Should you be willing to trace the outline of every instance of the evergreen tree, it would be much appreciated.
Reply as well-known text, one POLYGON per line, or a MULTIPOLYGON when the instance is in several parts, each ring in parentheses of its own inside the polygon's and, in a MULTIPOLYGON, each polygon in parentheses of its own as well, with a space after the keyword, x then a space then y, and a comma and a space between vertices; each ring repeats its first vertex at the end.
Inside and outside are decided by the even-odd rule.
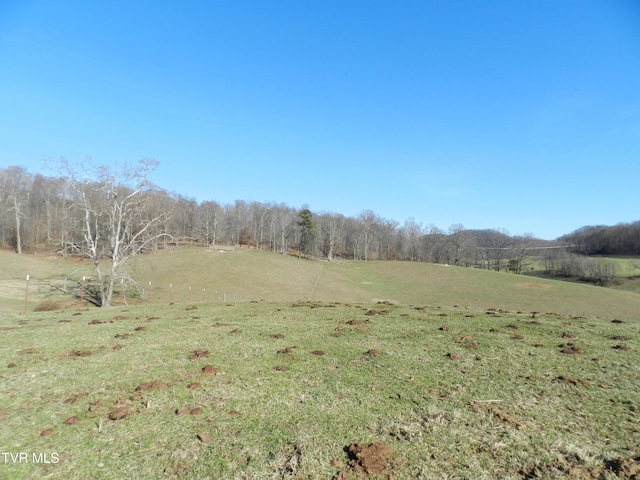
POLYGON ((302 253, 306 255, 309 255, 315 235, 314 224, 312 220, 313 214, 308 208, 304 208, 298 215, 299 219, 297 224, 300 229, 300 239, 298 249, 298 257, 302 253))

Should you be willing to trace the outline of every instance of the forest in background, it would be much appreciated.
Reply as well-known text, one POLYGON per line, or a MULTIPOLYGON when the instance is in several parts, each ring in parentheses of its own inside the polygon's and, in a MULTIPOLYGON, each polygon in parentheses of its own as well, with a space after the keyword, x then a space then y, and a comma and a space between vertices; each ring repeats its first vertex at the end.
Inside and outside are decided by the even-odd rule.
POLYGON ((433 224, 424 225, 410 217, 402 223, 384 218, 368 209, 353 217, 331 212, 312 212, 307 205, 297 208, 281 203, 236 200, 228 205, 211 200, 199 202, 180 193, 169 192, 146 182, 146 174, 157 164, 131 167, 127 174, 116 174, 106 166, 93 169, 90 175, 65 162, 58 177, 29 173, 25 168, 14 166, 0 170, 0 246, 17 252, 87 256, 86 251, 90 242, 96 256, 110 258, 114 251, 112 229, 122 227, 121 238, 134 254, 187 243, 206 246, 225 245, 245 246, 285 254, 295 254, 329 259, 394 260, 429 262, 522 273, 533 256, 543 260, 546 273, 581 278, 598 283, 615 276, 615 265, 579 257, 598 255, 640 255, 640 221, 609 226, 586 226, 552 241, 537 239, 533 235, 513 236, 504 231, 494 229, 472 230, 454 222, 446 231, 433 224), (128 212, 120 212, 119 226, 114 223, 118 202, 113 200, 129 197, 137 199, 128 212))

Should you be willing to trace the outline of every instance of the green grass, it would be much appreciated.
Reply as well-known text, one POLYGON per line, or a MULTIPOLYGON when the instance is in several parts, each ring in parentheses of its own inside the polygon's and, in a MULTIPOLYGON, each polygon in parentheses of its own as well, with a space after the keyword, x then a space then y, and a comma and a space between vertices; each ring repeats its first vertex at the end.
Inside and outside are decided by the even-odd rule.
MULTIPOLYGON (((0 464, 0 478, 103 479, 138 478, 330 478, 342 472, 343 478, 353 478, 344 448, 353 443, 382 443, 393 449, 395 460, 388 470, 400 478, 570 478, 587 473, 615 479, 612 460, 639 456, 640 325, 636 319, 613 323, 610 318, 521 313, 506 308, 507 297, 492 310, 438 305, 429 301, 414 305, 311 302, 267 302, 175 304, 1 316, 0 440, 3 452, 56 453, 58 464, 0 464), (118 399, 132 411, 125 419, 115 421, 107 419, 118 399), (147 391, 136 399, 136 386, 159 379, 169 388, 147 391), (179 407, 202 408, 200 415, 175 415, 179 407), (220 369, 221 375, 204 375, 200 369, 208 363, 220 369), (189 358, 198 348, 209 350, 208 358, 189 358), (563 343, 579 348, 579 354, 561 353, 563 343), (63 424, 72 415, 81 419, 77 425, 63 424), (199 441, 197 434, 212 434, 211 442, 199 441), (99 400, 103 405, 90 412, 88 407, 99 400), (186 388, 192 381, 202 384, 198 389, 186 388), (39 436, 47 428, 53 429, 51 436, 39 436), (365 353, 376 348, 380 356, 365 353), (277 353, 291 346, 289 354, 277 353)), ((411 293, 396 288, 392 270, 386 271, 386 281, 376 280, 365 291, 398 296, 411 293)), ((356 264, 351 282, 362 282, 372 274, 369 264, 356 264)), ((322 280, 334 274, 326 264, 315 293, 323 292, 322 280)))
MULTIPOLYGON (((224 301, 241 302, 254 300, 283 301, 309 300, 372 303, 380 300, 406 304, 431 304, 479 308, 500 307, 517 311, 540 311, 550 313, 630 319, 635 319, 640 308, 640 294, 627 284, 627 291, 564 281, 466 268, 412 262, 354 261, 331 262, 303 259, 255 250, 238 249, 234 252, 182 247, 175 251, 163 251, 155 255, 139 256, 130 266, 130 273, 145 290, 146 302, 157 304, 224 301)), ((24 311, 25 289, 24 272, 31 272, 28 310, 32 311, 42 299, 50 298, 72 305, 77 301, 69 297, 60 297, 50 285, 65 282, 77 286, 83 275, 91 275, 90 263, 48 257, 20 256, 7 252, 0 252, 3 269, 0 275, 0 312, 20 312, 24 311)), ((119 292, 114 294, 114 303, 119 304, 119 292)), ((137 301, 130 292, 129 304, 137 301)))

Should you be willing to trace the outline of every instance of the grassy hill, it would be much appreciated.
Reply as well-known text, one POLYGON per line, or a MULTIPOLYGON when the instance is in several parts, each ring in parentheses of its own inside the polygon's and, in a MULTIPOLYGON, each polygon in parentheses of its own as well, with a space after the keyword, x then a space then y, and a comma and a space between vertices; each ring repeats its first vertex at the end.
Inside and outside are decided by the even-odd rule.
MULTIPOLYGON (((271 301, 297 301, 301 300, 351 302, 368 302, 387 301, 403 304, 423 304, 542 312, 613 318, 637 319, 640 311, 640 295, 635 293, 561 281, 457 267, 410 262, 354 261, 331 262, 303 259, 255 250, 239 249, 227 251, 183 247, 175 251, 166 250, 154 255, 141 256, 131 265, 133 277, 145 288, 150 303, 173 303, 264 300, 271 301)), ((21 256, 3 250, 0 254, 0 311, 19 312, 24 308, 25 275, 30 272, 30 310, 47 295, 56 295, 49 285, 68 276, 77 281, 85 274, 90 275, 91 269, 88 263, 49 257, 21 256)))
POLYGON ((78 278, 89 271, 86 263, 0 253, 2 285, 17 284, 1 291, 0 305, 14 313, 0 313, 0 442, 5 453, 28 460, 0 462, 0 478, 103 479, 207 478, 252 479, 332 478, 338 480, 373 478, 422 479, 459 478, 494 478, 515 479, 631 478, 640 472, 639 371, 638 364, 640 295, 585 285, 469 269, 400 262, 321 262, 250 250, 227 252, 185 248, 140 258, 132 268, 137 281, 150 288, 151 301, 106 309, 82 308, 22 314, 25 269, 31 270, 34 304, 41 301, 51 283, 64 276, 78 278))

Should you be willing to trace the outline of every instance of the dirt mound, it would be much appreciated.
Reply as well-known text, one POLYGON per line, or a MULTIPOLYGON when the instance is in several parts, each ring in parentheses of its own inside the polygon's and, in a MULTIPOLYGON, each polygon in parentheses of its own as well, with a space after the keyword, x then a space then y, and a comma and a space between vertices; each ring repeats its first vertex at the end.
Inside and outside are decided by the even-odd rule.
POLYGON ((72 417, 68 417, 64 422, 65 425, 75 425, 81 423, 81 419, 76 416, 70 416, 72 417))
POLYGON ((199 358, 205 358, 209 356, 209 351, 205 349, 198 349, 193 351, 189 358, 191 360, 199 358))
POLYGON ((559 376, 556 381, 559 381, 570 384, 578 386, 587 386, 585 387, 591 386, 589 382, 585 380, 577 379, 571 377, 565 376, 559 376))
POLYGON ((94 352, 93 352, 89 350, 72 350, 68 352, 65 356, 72 357, 85 357, 93 355, 94 352))
POLYGON ((111 412, 110 412, 108 416, 110 420, 121 420, 125 418, 129 415, 130 411, 128 407, 124 406, 126 407, 121 407, 116 409, 111 412))
POLYGON ((384 353, 380 350, 376 349, 371 349, 364 353, 364 355, 366 355, 376 357, 380 356, 384 353))
POLYGON ((159 380, 154 380, 154 381, 141 384, 135 389, 136 391, 143 392, 148 390, 152 390, 167 389, 168 385, 165 383, 159 380))
POLYGON ((209 374, 217 375, 221 373, 219 369, 210 365, 206 365, 201 369, 202 373, 209 374))
POLYGON ((605 463, 607 470, 613 471, 620 479, 640 479, 640 456, 634 458, 618 459, 610 460, 605 463))
MULTIPOLYGON (((354 443, 345 448, 349 458, 348 467, 358 475, 364 475, 368 477, 384 477, 388 479, 394 479, 393 468, 397 462, 393 450, 389 447, 380 443, 373 443, 366 446, 358 443, 354 443)), ((333 479, 340 480, 349 478, 349 471, 346 469, 337 474, 333 479)))
POLYGON ((634 480, 640 478, 640 457, 615 459, 603 462, 605 464, 584 465, 580 460, 570 456, 562 456, 550 464, 537 464, 524 468, 518 472, 524 479, 561 478, 567 477, 578 480, 602 480, 606 478, 610 478, 610 473, 614 474, 616 478, 624 480, 634 480))
POLYGON ((270 337, 272 338, 279 339, 283 339, 286 337, 282 334, 271 334, 270 337))
POLYGON ((568 342, 569 343, 564 343, 560 345, 561 351, 560 349, 560 353, 567 354, 581 354, 583 353, 582 349, 575 345, 574 343, 568 342))
POLYGON ((325 354, 325 352, 324 351, 316 350, 314 351, 312 351, 311 354, 317 356, 324 356, 325 354))

